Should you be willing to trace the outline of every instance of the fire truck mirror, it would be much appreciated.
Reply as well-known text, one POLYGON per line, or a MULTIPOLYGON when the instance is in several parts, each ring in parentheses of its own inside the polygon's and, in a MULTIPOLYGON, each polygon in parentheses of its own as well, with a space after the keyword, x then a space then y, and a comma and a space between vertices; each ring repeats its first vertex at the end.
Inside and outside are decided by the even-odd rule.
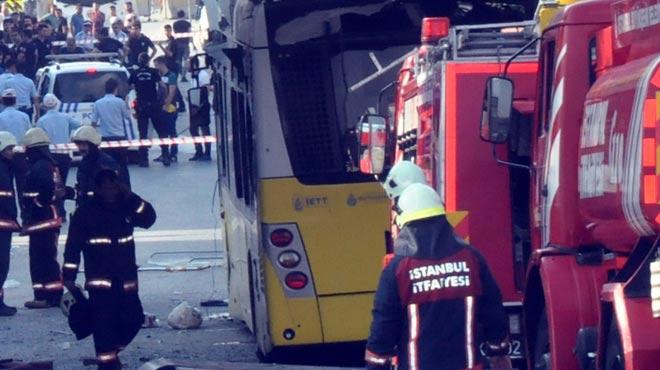
POLYGON ((381 174, 384 168, 385 160, 387 129, 387 122, 385 117, 380 115, 367 114, 362 116, 358 127, 359 137, 360 172, 367 174, 381 174))
POLYGON ((480 136, 485 141, 497 144, 505 143, 508 139, 513 102, 513 83, 510 79, 499 77, 491 77, 487 81, 483 104, 480 128, 480 136))

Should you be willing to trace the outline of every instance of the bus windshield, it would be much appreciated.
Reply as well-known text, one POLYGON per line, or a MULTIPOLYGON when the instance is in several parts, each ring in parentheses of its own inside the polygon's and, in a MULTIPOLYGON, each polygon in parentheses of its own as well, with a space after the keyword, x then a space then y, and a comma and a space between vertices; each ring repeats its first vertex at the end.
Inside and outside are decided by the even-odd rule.
MULTIPOLYGON (((277 104, 289 155, 295 175, 302 183, 315 184, 372 181, 374 177, 361 175, 354 167, 349 147, 353 140, 348 134, 364 113, 378 111, 378 97, 382 90, 394 81, 405 57, 419 45, 422 18, 429 16, 450 16, 454 24, 469 22, 486 23, 494 21, 487 11, 478 22, 469 7, 464 9, 460 2, 419 0, 394 2, 386 1, 304 1, 290 0, 270 3, 266 9, 270 56, 277 104)), ((532 7, 513 12, 504 21, 499 13, 499 22, 524 19, 526 12, 534 12, 532 7)))

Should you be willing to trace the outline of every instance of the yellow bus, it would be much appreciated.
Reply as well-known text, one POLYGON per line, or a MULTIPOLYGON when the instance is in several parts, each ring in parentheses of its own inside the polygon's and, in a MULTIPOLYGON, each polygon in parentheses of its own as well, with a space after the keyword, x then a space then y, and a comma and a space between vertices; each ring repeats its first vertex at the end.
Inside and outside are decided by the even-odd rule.
POLYGON ((355 127, 363 113, 382 111, 391 106, 392 86, 407 55, 418 45, 422 16, 447 15, 444 2, 425 0, 393 2, 388 0, 238 0, 234 2, 206 2, 210 38, 205 49, 214 59, 214 106, 218 145, 219 185, 227 254, 230 315, 244 321, 256 337, 260 354, 265 357, 280 347, 364 341, 368 336, 373 300, 389 230, 389 203, 375 178, 360 174, 356 161, 355 127))

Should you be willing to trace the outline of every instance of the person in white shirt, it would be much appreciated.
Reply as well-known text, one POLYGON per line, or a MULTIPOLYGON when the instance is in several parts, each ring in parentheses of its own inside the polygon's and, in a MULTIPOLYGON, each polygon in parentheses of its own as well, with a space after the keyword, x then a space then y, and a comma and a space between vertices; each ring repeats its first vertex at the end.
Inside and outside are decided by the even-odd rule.
POLYGON ((2 90, 2 102, 5 108, 0 114, 0 131, 8 131, 20 142, 24 136, 27 130, 31 128, 31 123, 28 115, 16 109, 16 103, 17 95, 15 90, 11 89, 2 90))
POLYGON ((125 6, 124 27, 126 29, 130 29, 132 25, 135 21, 139 21, 138 17, 134 10, 132 2, 128 1, 123 5, 125 6))
POLYGON ((110 37, 120 42, 125 45, 128 40, 128 36, 122 29, 123 24, 121 20, 115 20, 117 21, 111 23, 112 28, 109 34, 110 37))
MULTIPOLYGON (((43 101, 43 106, 48 110, 38 121, 36 126, 44 130, 50 139, 51 144, 65 144, 70 142, 71 135, 75 130, 81 126, 81 122, 64 113, 58 111, 57 108, 60 104, 59 99, 54 95, 49 93, 44 96, 43 101)), ((67 179, 71 163, 71 159, 68 150, 52 150, 52 156, 56 163, 56 165, 59 170, 62 181, 65 185, 67 179)), ((56 204, 64 221, 66 218, 66 212, 64 206, 64 199, 60 199, 56 204)))
MULTIPOLYGON (((36 121, 39 117, 39 110, 40 106, 39 99, 34 82, 17 71, 17 61, 10 59, 4 62, 8 72, 12 74, 10 77, 0 80, 0 91, 4 91, 8 89, 14 90, 16 97, 16 108, 21 111, 27 114, 30 119, 34 116, 36 121)), ((16 140, 20 140, 18 136, 16 140)))
POLYGON ((117 13, 117 9, 115 5, 111 5, 109 9, 110 9, 110 15, 108 19, 109 20, 109 24, 112 25, 119 20, 118 14, 117 13))
POLYGON ((94 44, 96 40, 92 32, 92 22, 88 21, 84 21, 83 31, 81 31, 75 35, 76 44, 81 47, 87 52, 91 52, 94 48, 94 44))

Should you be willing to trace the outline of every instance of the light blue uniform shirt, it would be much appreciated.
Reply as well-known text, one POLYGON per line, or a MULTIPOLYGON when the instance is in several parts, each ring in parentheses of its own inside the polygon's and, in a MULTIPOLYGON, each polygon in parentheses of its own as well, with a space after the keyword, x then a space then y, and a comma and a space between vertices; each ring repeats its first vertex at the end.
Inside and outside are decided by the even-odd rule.
POLYGON ((81 122, 64 113, 59 112, 53 109, 51 109, 44 114, 37 122, 36 126, 43 129, 47 134, 52 144, 65 144, 70 142, 70 136, 73 131, 81 126, 81 122))
POLYGON ((18 73, 10 77, 0 81, 0 92, 10 88, 16 90, 16 106, 19 108, 28 108, 32 107, 32 98, 38 96, 34 82, 20 73, 18 73))
POLYGON ((7 131, 13 134, 17 141, 20 143, 27 130, 31 128, 30 120, 28 115, 24 113, 19 111, 13 106, 7 107, 0 113, 0 131, 7 131))
POLYGON ((130 124, 131 120, 127 103, 123 100, 111 94, 106 94, 105 96, 94 103, 91 117, 91 121, 98 124, 100 128, 100 133, 102 137, 128 137, 126 124, 130 124))

